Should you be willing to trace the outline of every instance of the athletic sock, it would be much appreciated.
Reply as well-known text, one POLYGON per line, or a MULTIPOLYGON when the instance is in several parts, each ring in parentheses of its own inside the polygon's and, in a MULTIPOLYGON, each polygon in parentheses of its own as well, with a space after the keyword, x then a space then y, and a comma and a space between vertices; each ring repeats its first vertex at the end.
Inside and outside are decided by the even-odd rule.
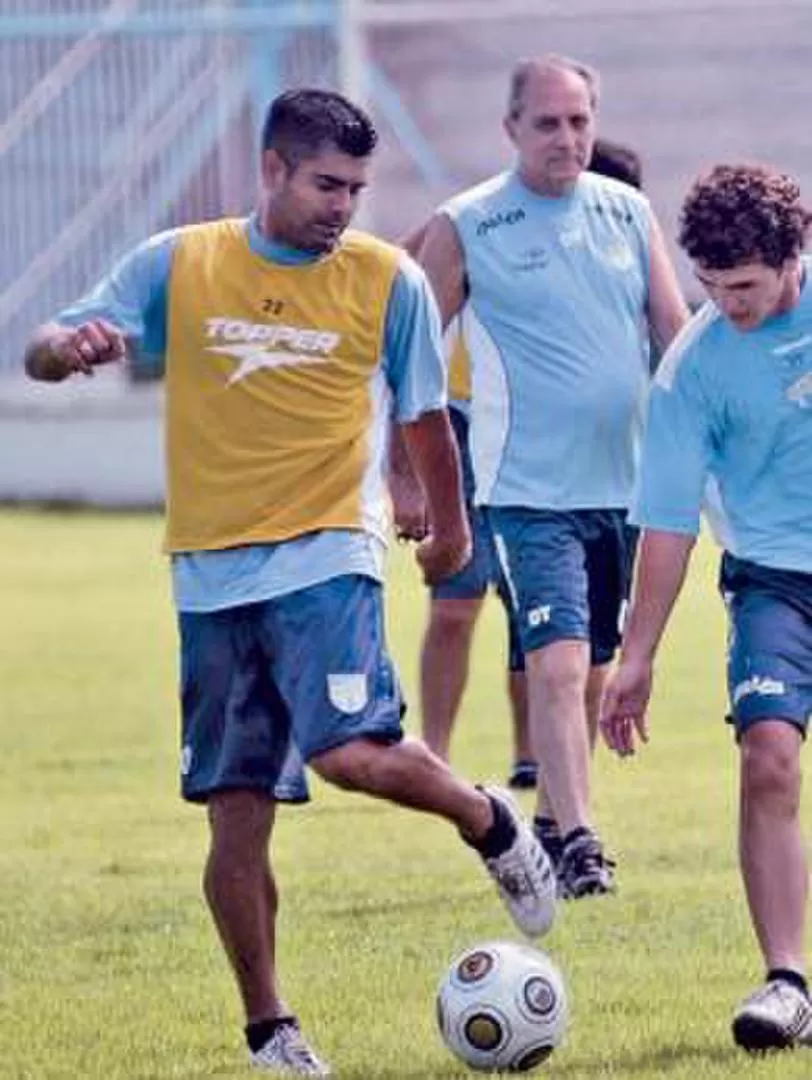
POLYGON ((804 975, 799 972, 792 969, 780 968, 773 968, 768 971, 766 978, 767 982, 776 981, 783 981, 789 983, 808 997, 809 993, 807 981, 804 975))
POLYGON ((560 839, 560 834, 557 823, 554 818, 544 815, 536 815, 533 820, 535 830, 540 836, 560 839))
POLYGON ((280 1017, 266 1019, 249 1023, 244 1030, 247 1043, 251 1052, 256 1053, 270 1040, 279 1027, 297 1023, 296 1016, 289 1015, 280 1017))
POLYGON ((484 792, 489 800, 493 813, 493 823, 487 833, 478 841, 463 835, 463 840, 477 851, 483 858, 490 859, 495 858, 503 854, 512 846, 516 838, 516 827, 511 816, 499 800, 484 792))

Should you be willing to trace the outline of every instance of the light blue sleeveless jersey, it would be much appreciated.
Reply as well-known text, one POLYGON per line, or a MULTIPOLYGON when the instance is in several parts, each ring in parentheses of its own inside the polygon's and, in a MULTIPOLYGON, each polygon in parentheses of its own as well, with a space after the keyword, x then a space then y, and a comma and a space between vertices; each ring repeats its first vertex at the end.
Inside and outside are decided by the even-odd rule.
POLYGON ((553 509, 624 508, 629 504, 636 469, 648 377, 646 310, 648 300, 650 212, 646 198, 626 184, 584 172, 569 195, 548 198, 530 191, 513 172, 504 173, 454 198, 441 208, 455 224, 464 252, 470 293, 464 312, 464 336, 472 358, 472 451, 477 484, 476 501, 481 504, 553 509))
POLYGON ((708 302, 681 331, 663 359, 652 390, 634 519, 645 527, 669 532, 697 534, 702 507, 719 543, 733 555, 770 568, 812 572, 812 263, 812 257, 804 257, 805 279, 797 306, 769 319, 753 331, 739 331, 708 302))

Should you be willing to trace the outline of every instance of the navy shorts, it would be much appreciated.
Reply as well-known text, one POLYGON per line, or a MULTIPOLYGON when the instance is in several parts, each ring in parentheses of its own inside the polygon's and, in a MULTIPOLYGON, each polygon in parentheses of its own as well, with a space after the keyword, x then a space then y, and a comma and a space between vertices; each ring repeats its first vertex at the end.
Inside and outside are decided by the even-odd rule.
POLYGON ((720 588, 728 609, 729 629, 727 672, 731 717, 738 737, 755 722, 767 719, 782 719, 794 725, 805 735, 812 707, 812 574, 767 568, 726 554, 721 561, 720 588))
POLYGON ((449 413, 458 446, 463 482, 464 494, 472 538, 472 556, 468 563, 457 573, 432 586, 431 593, 433 599, 466 600, 482 599, 492 586, 501 600, 508 618, 509 667, 511 671, 524 670, 524 660, 507 585, 496 551, 487 512, 473 505, 475 482, 469 444, 469 419, 461 409, 450 407, 449 413))
POLYGON ((626 511, 618 509, 561 511, 510 507, 489 507, 488 512, 498 554, 510 591, 525 654, 560 640, 582 640, 590 642, 591 664, 600 665, 610 662, 620 642, 622 616, 629 594, 638 532, 626 523, 626 511))
POLYGON ((253 789, 283 801, 305 801, 309 795, 301 762, 361 736, 392 742, 402 739, 401 719, 404 707, 397 674, 385 648, 382 590, 380 583, 362 576, 346 575, 270 600, 209 613, 180 613, 182 732, 181 794, 190 801, 204 801, 214 792, 231 789, 253 789))

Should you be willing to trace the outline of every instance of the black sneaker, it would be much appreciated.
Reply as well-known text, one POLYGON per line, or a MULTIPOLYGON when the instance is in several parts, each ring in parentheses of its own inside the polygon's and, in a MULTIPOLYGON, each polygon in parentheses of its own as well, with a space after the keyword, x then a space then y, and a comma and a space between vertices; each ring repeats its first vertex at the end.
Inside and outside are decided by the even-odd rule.
POLYGON ((516 790, 531 790, 536 788, 538 775, 538 766, 534 761, 526 760, 517 760, 513 765, 510 775, 507 782, 509 788, 516 790))
POLYGON ((586 830, 564 844, 557 868, 560 896, 566 899, 578 899, 586 896, 607 894, 615 891, 615 862, 605 855, 600 840, 593 832, 586 830))

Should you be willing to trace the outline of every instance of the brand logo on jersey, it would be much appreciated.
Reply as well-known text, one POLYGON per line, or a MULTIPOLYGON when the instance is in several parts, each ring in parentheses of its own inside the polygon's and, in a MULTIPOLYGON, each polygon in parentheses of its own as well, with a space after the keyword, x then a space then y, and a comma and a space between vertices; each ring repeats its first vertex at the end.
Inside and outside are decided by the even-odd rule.
POLYGON ((751 695, 770 696, 782 696, 786 694, 786 686, 783 681, 755 675, 741 682, 733 690, 733 703, 737 704, 744 698, 751 695))
POLYGON ((634 264, 634 259, 633 254, 628 244, 623 239, 617 239, 601 254, 605 262, 618 270, 625 271, 631 269, 634 264))
POLYGON ((526 219, 526 213, 521 207, 517 208, 498 212, 485 219, 477 226, 476 235, 482 237, 486 236, 492 231, 504 226, 514 225, 526 219))
POLYGON ((219 317, 206 320, 206 338, 219 344, 206 345, 206 351, 228 356, 238 361, 238 365, 227 381, 229 387, 259 370, 322 364, 327 361, 341 340, 341 336, 333 332, 278 324, 258 323, 219 317))
POLYGON ((786 398, 790 401, 798 404, 800 408, 805 409, 809 408, 812 403, 809 398, 812 396, 812 372, 807 372, 792 384, 786 391, 786 398))
POLYGON ((583 246, 585 241, 585 234, 583 226, 580 222, 572 222, 564 225, 559 234, 559 239, 562 246, 566 249, 570 249, 583 246))
POLYGON ((546 269, 550 262, 550 254, 545 248, 538 246, 534 246, 521 253, 520 260, 515 265, 516 270, 520 272, 529 272, 546 269))

